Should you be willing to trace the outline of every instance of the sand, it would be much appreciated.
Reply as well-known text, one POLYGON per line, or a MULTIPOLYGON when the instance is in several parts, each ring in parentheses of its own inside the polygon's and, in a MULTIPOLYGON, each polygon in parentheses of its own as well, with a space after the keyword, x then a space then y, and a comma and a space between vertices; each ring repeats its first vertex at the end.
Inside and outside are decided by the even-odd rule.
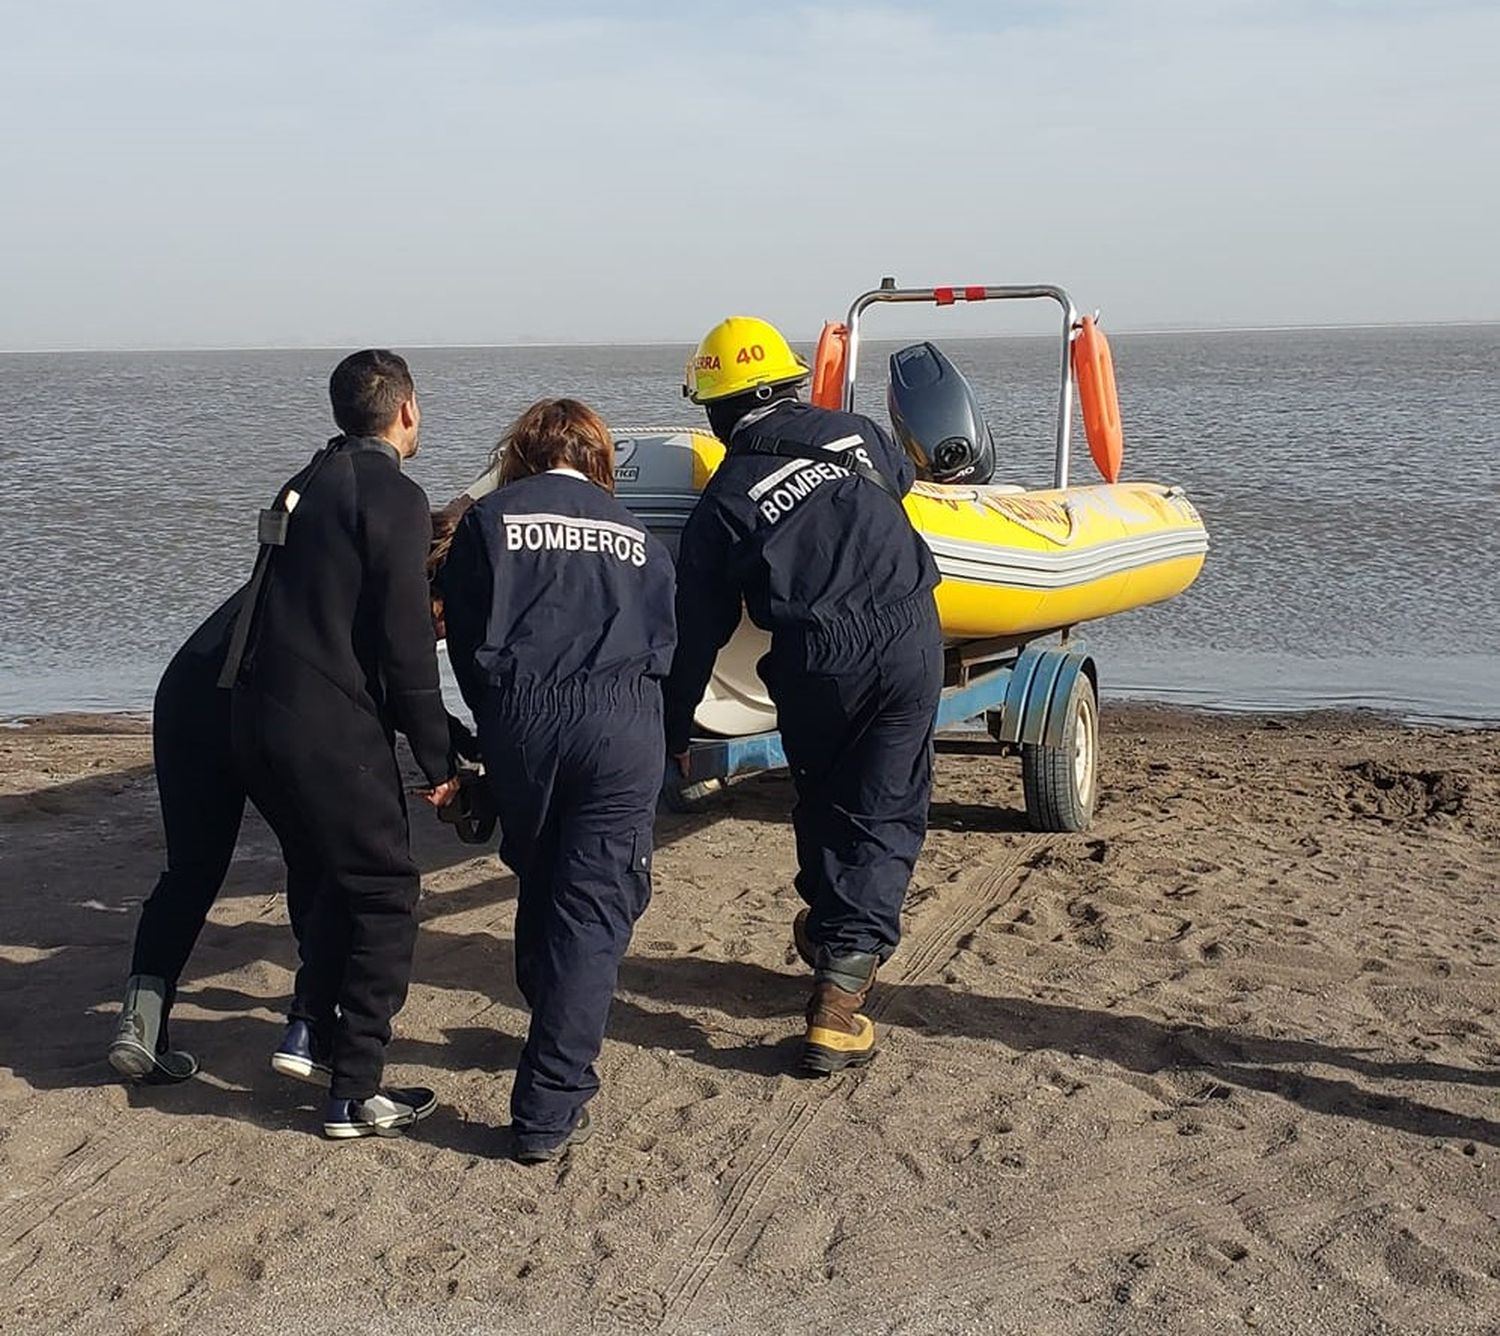
POLYGON ((655 901, 639 927, 602 1058, 597 1137, 561 1168, 524 1169, 503 1159, 509 1080, 525 1019, 511 977, 512 879, 421 812, 418 844, 426 874, 415 982, 391 1051, 392 1078, 433 1084, 444 1106, 409 1138, 330 1144, 318 1138, 314 1093, 268 1071, 292 963, 273 841, 254 820, 185 981, 175 1031, 205 1070, 182 1088, 124 1088, 104 1064, 137 912, 161 858, 148 738, 130 721, 62 718, 0 735, 0 1332, 551 1332, 1492 1333, 1500 1329, 1500 732, 1428 732, 1360 716, 1237 718, 1134 708, 1105 711, 1105 786, 1095 830, 1075 837, 1026 832, 1015 761, 972 753, 940 756, 932 832, 910 895, 906 942, 885 972, 875 1008, 884 1048, 869 1070, 815 1083, 786 1076, 807 983, 790 950, 789 784, 777 775, 740 783, 704 814, 661 819, 655 901))

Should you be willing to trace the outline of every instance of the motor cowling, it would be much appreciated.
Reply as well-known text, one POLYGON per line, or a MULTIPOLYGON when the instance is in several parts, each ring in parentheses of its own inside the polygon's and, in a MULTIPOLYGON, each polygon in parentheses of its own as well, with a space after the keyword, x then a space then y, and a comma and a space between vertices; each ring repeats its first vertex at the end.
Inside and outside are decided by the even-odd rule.
POLYGON ((901 349, 890 356, 887 400, 890 418, 898 440, 916 463, 920 475, 938 483, 981 485, 991 482, 996 464, 996 451, 992 435, 968 380, 934 344, 924 341, 901 349))

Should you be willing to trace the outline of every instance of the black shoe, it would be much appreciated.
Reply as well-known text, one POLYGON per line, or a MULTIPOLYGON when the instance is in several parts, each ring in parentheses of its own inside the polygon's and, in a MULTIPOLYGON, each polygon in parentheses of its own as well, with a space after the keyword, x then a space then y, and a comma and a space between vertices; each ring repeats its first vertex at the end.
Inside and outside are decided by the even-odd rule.
POLYGON ((534 1144, 529 1137, 517 1136, 513 1157, 520 1163, 530 1165, 552 1162, 562 1157, 575 1147, 587 1141, 593 1133, 590 1115, 586 1107, 581 1110, 577 1121, 572 1129, 561 1140, 549 1145, 534 1144))
POLYGON ((279 1074, 307 1082, 326 1086, 332 1075, 331 1046, 319 1037, 309 1024, 301 1020, 293 1020, 289 1024, 280 1044, 271 1057, 270 1066, 279 1074))
POLYGON ((324 1135, 332 1139, 349 1139, 370 1136, 396 1136, 404 1129, 428 1116, 437 1106, 436 1094, 430 1089, 419 1087, 404 1088, 391 1087, 363 1100, 330 1098, 325 1109, 323 1128, 324 1135))

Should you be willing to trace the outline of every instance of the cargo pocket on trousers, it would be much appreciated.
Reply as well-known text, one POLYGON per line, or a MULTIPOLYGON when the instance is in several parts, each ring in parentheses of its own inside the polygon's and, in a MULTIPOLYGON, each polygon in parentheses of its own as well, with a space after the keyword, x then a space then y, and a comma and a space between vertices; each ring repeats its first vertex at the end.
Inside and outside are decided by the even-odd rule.
POLYGON ((632 833, 629 839, 630 855, 629 883, 634 899, 634 917, 638 918, 644 911, 650 899, 651 889, 650 875, 653 850, 653 833, 649 827, 632 833))

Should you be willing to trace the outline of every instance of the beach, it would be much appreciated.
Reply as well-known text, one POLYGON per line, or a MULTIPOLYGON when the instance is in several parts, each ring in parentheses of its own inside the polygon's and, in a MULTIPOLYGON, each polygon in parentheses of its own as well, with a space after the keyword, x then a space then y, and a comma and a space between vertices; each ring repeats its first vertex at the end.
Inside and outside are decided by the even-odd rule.
POLYGON ((663 1331, 1488 1333, 1500 1328, 1500 732, 1422 730, 1368 715, 1238 716, 1114 706, 1103 715, 1103 794, 1093 830, 1068 837, 1025 830, 1018 764, 959 743, 939 757, 931 833, 909 895, 903 946, 883 972, 874 1007, 883 1049, 871 1068, 817 1083, 789 1077, 807 982, 789 946, 793 860, 784 774, 740 782, 702 813, 660 818, 654 901, 636 931, 601 1061, 596 1136, 561 1166, 525 1169, 505 1159, 508 1086, 526 1020, 512 977, 513 880, 492 854, 461 845, 425 811, 413 813, 425 883, 414 984, 390 1053, 392 1078, 432 1084, 443 1106, 408 1137, 333 1145, 318 1138, 317 1092, 268 1070, 293 966, 275 842, 252 814, 227 886, 188 970, 172 1027, 204 1072, 180 1088, 122 1087, 105 1064, 139 904, 159 870, 160 840, 146 726, 123 716, 59 716, 0 731, 0 1021, 0 1331, 150 1333, 663 1331))

